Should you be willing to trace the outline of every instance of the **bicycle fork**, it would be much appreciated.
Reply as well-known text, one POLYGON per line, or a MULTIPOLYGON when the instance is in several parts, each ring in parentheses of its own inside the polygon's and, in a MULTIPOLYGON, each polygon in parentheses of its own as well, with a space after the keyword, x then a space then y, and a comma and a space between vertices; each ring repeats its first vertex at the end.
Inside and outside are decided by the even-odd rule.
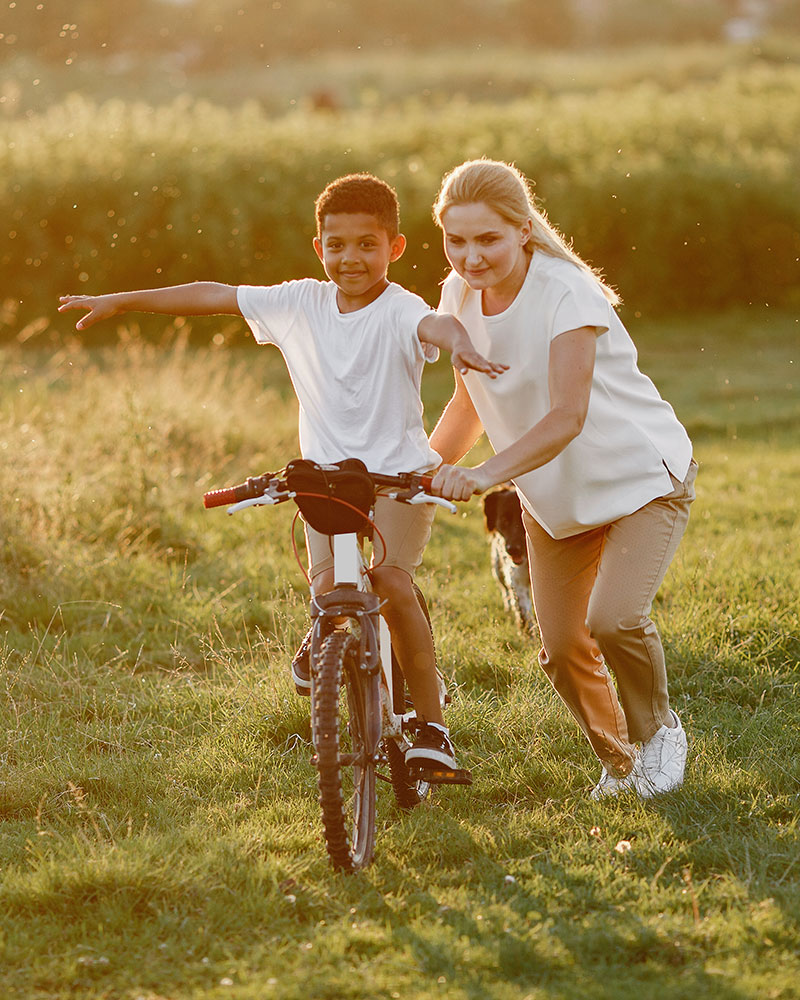
MULTIPOLYGON (((374 629, 377 623, 378 644, 380 668, 383 675, 384 690, 388 693, 389 704, 383 705, 383 736, 400 737, 402 728, 402 719, 396 718, 403 713, 403 707, 394 705, 394 686, 392 674, 392 661, 391 637, 386 621, 379 613, 379 604, 375 604, 369 612, 374 629)), ((357 534, 345 533, 332 536, 334 563, 334 587, 354 588, 361 592, 365 592, 366 567, 357 534)))
POLYGON ((350 629, 353 640, 352 655, 357 665, 358 681, 364 688, 367 710, 363 721, 364 753, 368 759, 378 760, 382 731, 380 685, 380 672, 382 668, 381 645, 381 626, 386 627, 379 611, 380 601, 377 595, 348 586, 336 586, 334 590, 312 599, 311 610, 313 629, 310 659, 312 674, 315 669, 324 638, 336 629, 342 627, 342 618, 357 623, 357 629, 350 629))

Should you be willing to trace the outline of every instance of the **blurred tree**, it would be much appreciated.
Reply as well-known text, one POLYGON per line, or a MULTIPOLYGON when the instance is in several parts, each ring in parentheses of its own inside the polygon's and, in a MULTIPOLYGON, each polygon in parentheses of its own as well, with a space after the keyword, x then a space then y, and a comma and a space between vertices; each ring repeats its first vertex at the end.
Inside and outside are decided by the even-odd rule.
POLYGON ((574 44, 578 35, 579 14, 574 3, 553 3, 549 0, 511 0, 508 4, 508 22, 507 29, 508 41, 522 41, 529 44, 546 47, 567 47, 574 44))
POLYGON ((510 44, 543 47, 609 46, 721 39, 726 25, 756 4, 758 24, 796 31, 800 25, 798 0, 660 0, 655 5, 631 0, 453 0, 445 4, 424 0, 323 0, 128 0, 122 11, 109 0, 0 0, 0 51, 31 52, 56 63, 74 54, 125 55, 137 58, 165 51, 179 54, 186 64, 201 68, 230 67, 232 60, 253 61, 287 56, 309 58, 326 51, 345 51, 487 46, 510 44))
POLYGON ((800 4, 795 0, 777 0, 773 5, 774 8, 769 15, 769 23, 775 28, 780 31, 788 31, 794 33, 800 32, 800 4))
POLYGON ((226 62, 234 52, 274 57, 284 54, 311 56, 323 51, 376 49, 409 46, 420 48, 440 46, 444 43, 471 43, 494 40, 509 40, 515 36, 508 19, 512 9, 521 5, 514 0, 453 0, 445 6, 426 0, 388 0, 378 5, 362 0, 328 0, 323 5, 316 0, 276 0, 270 3, 238 0, 196 0, 194 30, 201 43, 206 63, 226 62))
POLYGON ((5 4, 0 19, 0 31, 7 46, 12 47, 18 52, 29 52, 49 61, 61 61, 73 53, 80 55, 110 55, 129 50, 139 55, 143 44, 150 44, 159 37, 159 30, 175 21, 181 11, 172 4, 166 4, 159 0, 126 0, 124 14, 114 4, 86 0, 13 0, 5 4))

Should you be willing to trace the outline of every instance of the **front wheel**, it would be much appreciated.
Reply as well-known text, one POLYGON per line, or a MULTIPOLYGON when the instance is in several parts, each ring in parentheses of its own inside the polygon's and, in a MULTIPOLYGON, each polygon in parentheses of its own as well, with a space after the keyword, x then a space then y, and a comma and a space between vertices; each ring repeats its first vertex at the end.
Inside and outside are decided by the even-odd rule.
POLYGON ((355 871, 368 865, 373 858, 375 835, 376 779, 375 748, 369 746, 368 735, 372 714, 377 711, 377 679, 363 675, 356 658, 358 641, 348 632, 336 631, 324 638, 312 677, 312 736, 316 754, 319 794, 327 850, 334 868, 345 871, 355 871))

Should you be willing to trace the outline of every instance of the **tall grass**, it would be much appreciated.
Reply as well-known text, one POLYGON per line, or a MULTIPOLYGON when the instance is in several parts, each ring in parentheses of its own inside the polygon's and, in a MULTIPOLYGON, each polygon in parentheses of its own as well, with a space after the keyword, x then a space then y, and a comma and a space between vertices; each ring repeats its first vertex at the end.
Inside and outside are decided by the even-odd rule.
MULTIPOLYGON (((3 349, 0 370, 0 527, 2 707, 0 798, 0 993, 25 1000, 267 998, 609 998, 636 991, 643 997, 790 998, 797 996, 800 896, 798 865, 800 590, 796 499, 799 470, 796 319, 789 314, 764 311, 635 327, 642 361, 692 431, 701 468, 693 521, 654 609, 669 653, 673 701, 691 737, 691 757, 684 790, 653 802, 587 800, 598 765, 534 662, 537 649, 513 629, 491 578, 479 505, 473 501, 456 518, 439 513, 421 577, 455 699, 448 716, 462 757, 477 778, 473 789, 443 789, 413 815, 399 815, 382 787, 376 863, 357 877, 336 876, 325 861, 310 756, 308 708, 292 691, 286 666, 306 621, 306 586, 292 553, 289 510, 251 511, 234 518, 201 509, 202 491, 281 464, 296 453, 295 404, 276 351, 187 348, 185 327, 167 328, 162 345, 146 344, 126 325, 115 348, 87 350, 67 334, 42 334, 3 349)), ((427 416, 433 421, 450 391, 451 375, 442 364, 426 377, 427 416)))

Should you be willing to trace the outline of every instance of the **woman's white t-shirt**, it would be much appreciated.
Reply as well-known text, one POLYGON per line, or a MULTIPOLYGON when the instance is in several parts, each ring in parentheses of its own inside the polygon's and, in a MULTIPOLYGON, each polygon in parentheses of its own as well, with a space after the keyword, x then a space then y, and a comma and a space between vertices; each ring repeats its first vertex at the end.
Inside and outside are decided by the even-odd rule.
POLYGON ((637 351, 623 324, 593 278, 573 263, 535 251, 525 280, 514 302, 501 315, 483 316, 480 291, 473 290, 453 271, 443 284, 440 311, 456 314, 468 329, 476 350, 495 361, 509 365, 509 370, 495 381, 478 372, 468 372, 463 379, 494 450, 501 451, 519 439, 549 411, 548 363, 551 342, 561 333, 587 326, 597 329, 597 350, 587 416, 582 432, 554 459, 514 480, 524 507, 553 538, 564 538, 615 520, 672 491, 670 473, 683 482, 691 460, 693 446, 669 403, 662 399, 652 381, 637 368, 637 351))
POLYGON ((299 403, 299 441, 303 457, 325 465, 349 457, 361 459, 370 471, 386 474, 428 470, 440 463, 440 457, 430 448, 424 427, 420 386, 424 362, 437 360, 438 349, 420 341, 417 331, 420 322, 433 311, 423 299, 391 282, 376 300, 356 312, 341 313, 337 307, 335 283, 306 278, 272 286, 239 286, 237 293, 238 306, 258 343, 277 345, 285 360, 299 403))

